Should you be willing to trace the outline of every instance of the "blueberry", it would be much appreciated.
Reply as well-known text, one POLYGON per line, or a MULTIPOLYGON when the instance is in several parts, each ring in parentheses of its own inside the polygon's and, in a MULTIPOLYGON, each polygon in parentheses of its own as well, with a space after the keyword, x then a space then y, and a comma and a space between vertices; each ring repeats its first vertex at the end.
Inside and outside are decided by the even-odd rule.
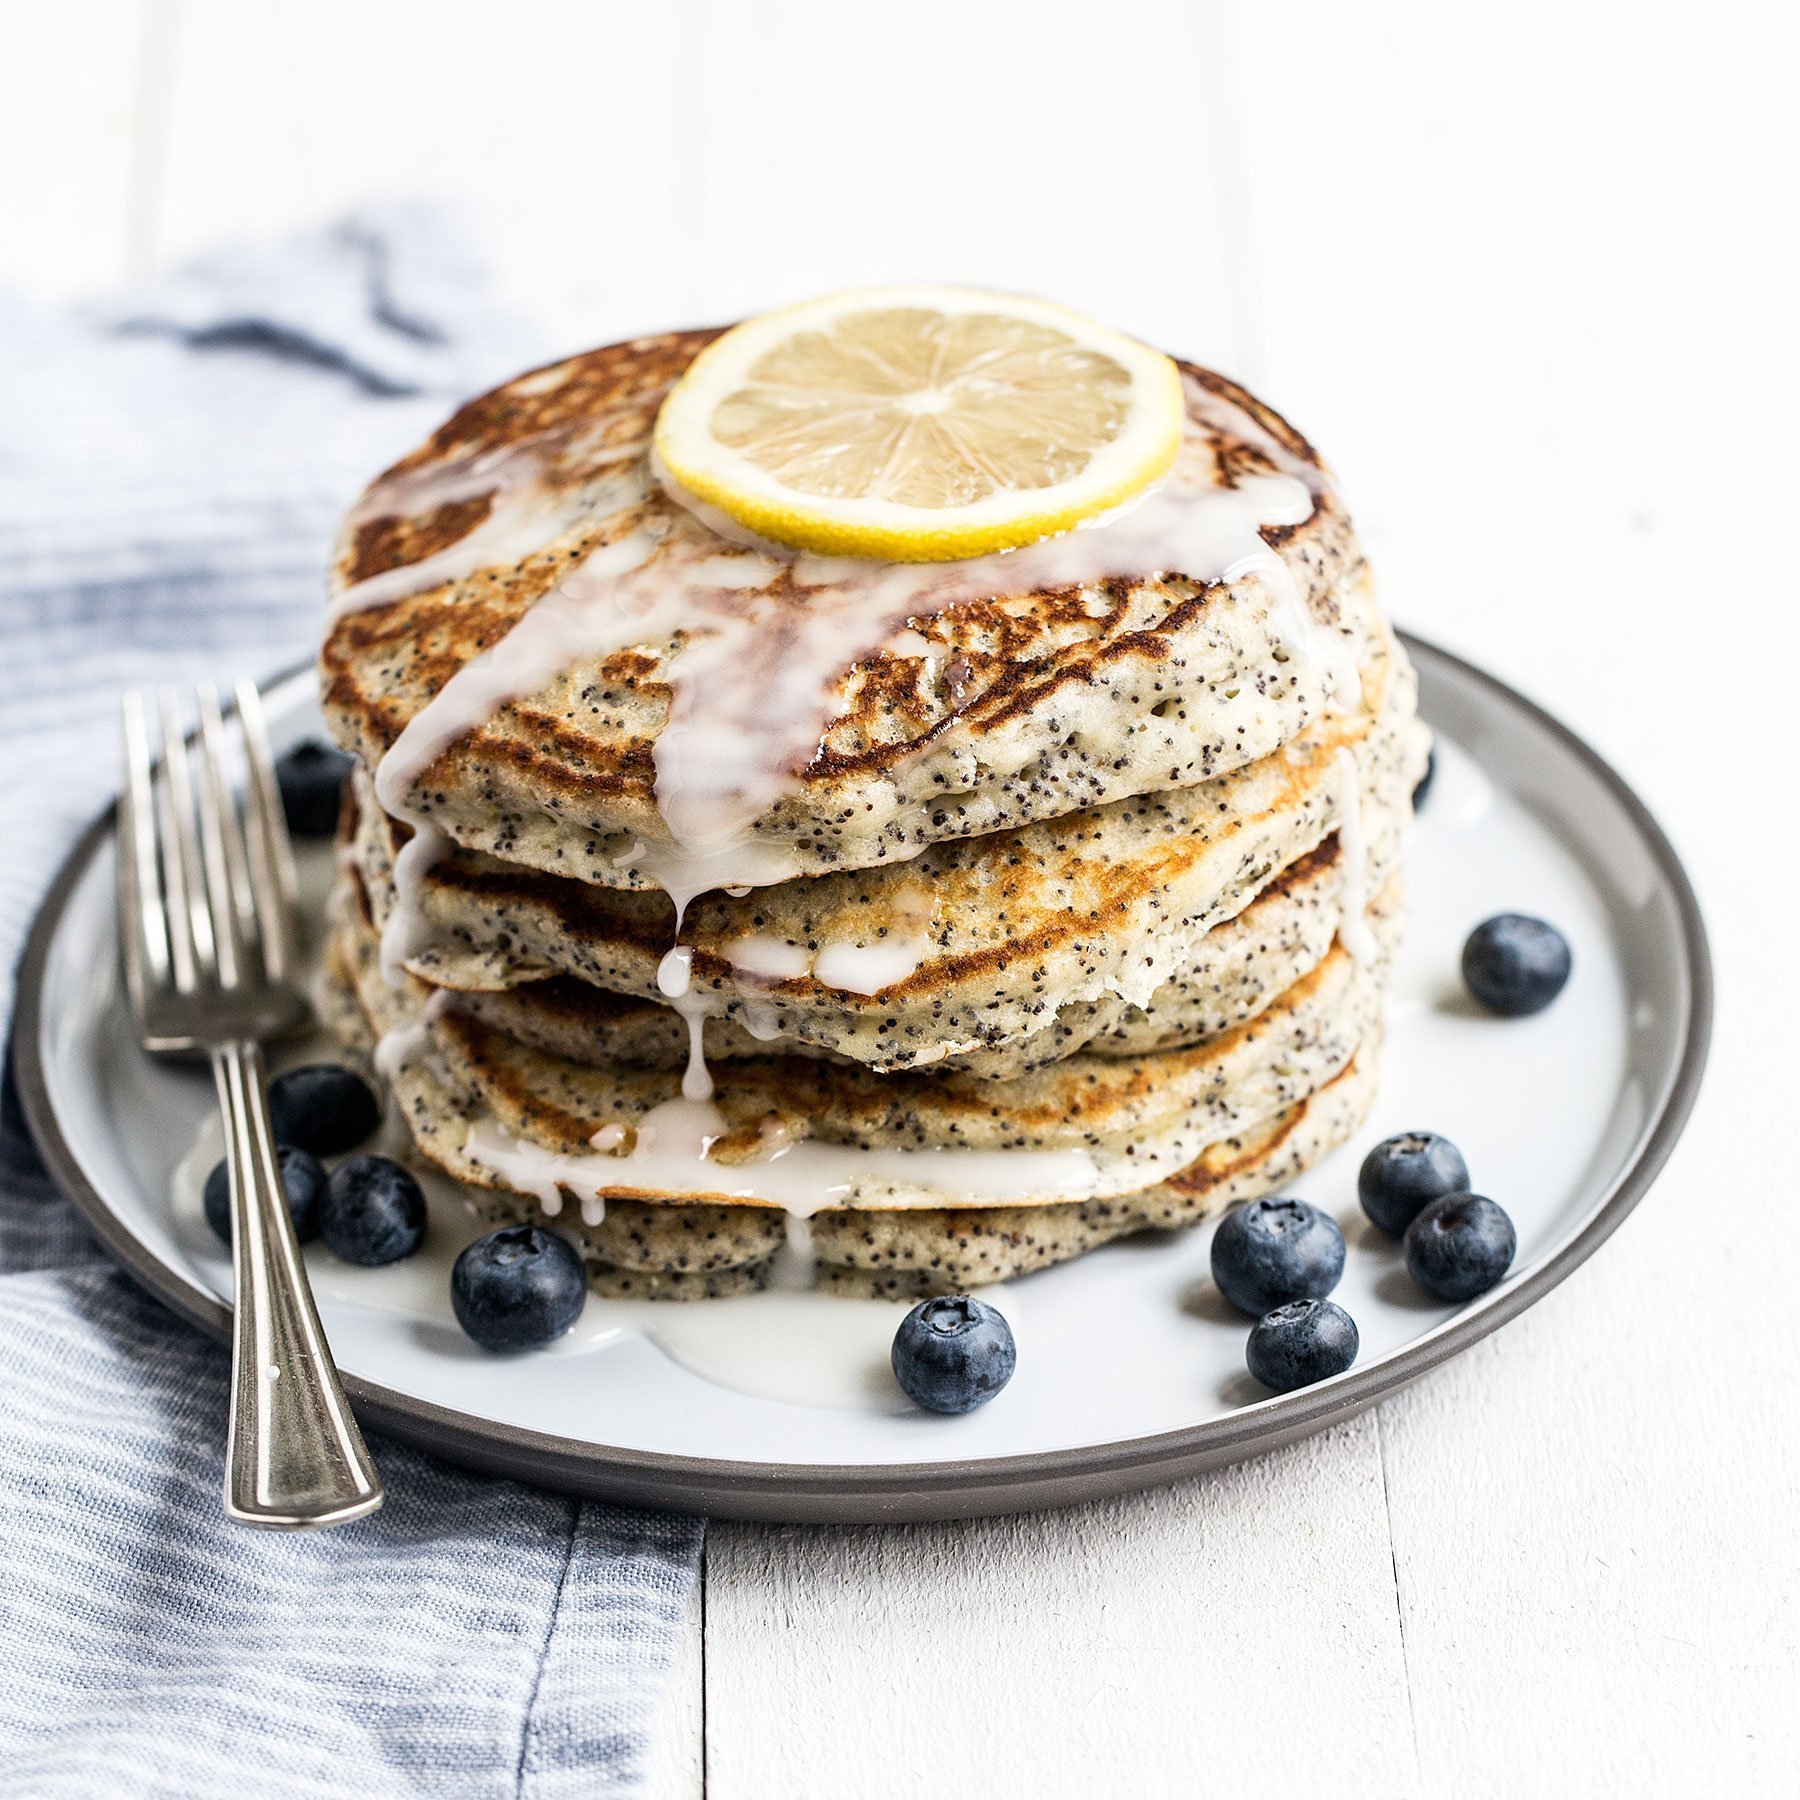
MULTIPOLYGON (((289 1144, 277 1145, 277 1156, 288 1206, 297 1239, 303 1243, 319 1235, 321 1205, 327 1181, 326 1172, 314 1156, 289 1144)), ((233 1241, 227 1164, 222 1160, 210 1171, 203 1188, 203 1208, 209 1225, 222 1242, 229 1244, 233 1241)))
POLYGON ((353 759, 337 747, 309 739, 289 749, 276 760, 276 775, 282 807, 290 833, 297 838, 315 839, 328 838, 336 832, 344 782, 353 766, 353 759))
POLYGON ((1487 1291, 1503 1280, 1516 1251, 1516 1233, 1510 1218, 1495 1202, 1478 1195, 1456 1192, 1429 1203, 1406 1230, 1404 1242, 1406 1264, 1411 1277, 1424 1291, 1445 1302, 1463 1302, 1487 1291))
POLYGON ((1274 1391, 1285 1392, 1337 1375, 1354 1364, 1359 1348, 1359 1332, 1351 1316, 1333 1301, 1305 1297, 1269 1311, 1250 1331, 1245 1358, 1251 1376, 1274 1391))
POLYGON ((918 1406, 942 1414, 965 1414, 992 1399, 1010 1380, 1017 1362, 1013 1334, 1003 1315, 991 1305, 969 1296, 931 1298, 914 1307, 900 1324, 892 1345, 891 1362, 898 1384, 918 1406))
POLYGON ((1432 787, 1437 771, 1436 745, 1434 740, 1428 750, 1427 762, 1424 771, 1412 792, 1412 808, 1416 812, 1422 807, 1432 787))
POLYGON ((1285 1196, 1255 1200, 1228 1212, 1215 1232, 1210 1253, 1213 1279, 1230 1304, 1255 1319, 1286 1302, 1329 1295, 1341 1278, 1345 1259, 1345 1242, 1335 1220, 1305 1201, 1285 1196))
POLYGON ((1467 1191, 1470 1179, 1465 1161, 1455 1144, 1434 1132, 1410 1132, 1387 1139, 1367 1155, 1358 1174, 1358 1194, 1365 1213, 1378 1228, 1395 1238, 1401 1237, 1412 1220, 1427 1203, 1446 1194, 1467 1191))
POLYGON ((499 1230, 475 1241, 460 1253, 451 1273, 451 1298, 456 1315, 465 1332, 484 1348, 495 1351, 525 1350, 547 1344, 570 1329, 586 1304, 586 1284, 581 1258, 565 1239, 536 1225, 518 1225, 499 1230))
POLYGON ((328 1247, 343 1260, 364 1266, 380 1266, 403 1259, 417 1251, 426 1236, 427 1212, 424 1196, 414 1175, 399 1163, 381 1155, 359 1155, 346 1159, 329 1176, 319 1218, 319 1231, 328 1247))
POLYGON ((339 1064, 305 1064, 274 1078, 267 1090, 268 1109, 275 1138, 321 1156, 348 1151, 368 1137, 380 1123, 380 1105, 370 1086, 354 1071, 339 1064))
POLYGON ((1521 1017, 1539 1013, 1556 999, 1569 979, 1572 963, 1570 948, 1561 933, 1545 921, 1521 914, 1500 914, 1478 925, 1464 944, 1461 963, 1464 982, 1472 996, 1489 1011, 1504 1017, 1521 1017))

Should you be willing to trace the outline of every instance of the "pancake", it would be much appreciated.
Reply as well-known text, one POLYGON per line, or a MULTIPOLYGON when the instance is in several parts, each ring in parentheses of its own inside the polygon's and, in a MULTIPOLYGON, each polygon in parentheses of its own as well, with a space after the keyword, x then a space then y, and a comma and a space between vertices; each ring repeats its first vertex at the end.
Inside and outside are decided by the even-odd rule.
POLYGON ((724 539, 656 482, 647 459, 648 432, 666 388, 714 333, 688 331, 593 351, 522 377, 471 403, 369 489, 347 520, 334 560, 335 613, 319 658, 324 707, 334 734, 372 770, 405 738, 384 772, 388 809, 479 852, 603 886, 680 891, 872 866, 922 849, 1204 780, 1269 755, 1345 693, 1382 631, 1359 548, 1320 459, 1292 427, 1222 376, 1184 367, 1188 429, 1165 484, 1106 525, 964 564, 856 564, 724 539))
MULTIPOLYGON (((672 1074, 627 1066, 597 1067, 546 1055, 442 1004, 453 997, 411 980, 402 992, 382 980, 370 927, 348 908, 338 928, 338 958, 350 974, 406 1120, 421 1150, 458 1180, 534 1194, 558 1211, 563 1191, 604 1203, 620 1198, 768 1205, 884 1208, 1108 1198, 1185 1169, 1204 1147, 1316 1090, 1344 1068, 1379 1021, 1385 955, 1361 964, 1340 947, 1248 1024, 1190 1049, 1122 1059, 1081 1055, 1006 1083, 960 1074, 878 1075, 855 1066, 778 1055, 723 1064, 702 1125, 672 1074)), ((1400 931, 1399 895, 1386 891, 1369 911, 1371 935, 1382 953, 1400 931)))
POLYGON ((878 1213, 826 1212, 812 1223, 820 1286, 846 1295, 912 1298, 970 1290, 1072 1259, 1110 1242, 1146 1232, 1178 1230, 1288 1185, 1356 1132, 1366 1118, 1377 1088, 1381 1035, 1376 1031, 1359 1048, 1349 1064, 1316 1092, 1205 1148, 1189 1167, 1151 1188, 1114 1199, 1036 1208, 999 1207, 878 1213))
MULTIPOLYGON (((1338 882, 1364 894, 1397 866, 1411 789, 1423 768, 1426 736, 1414 717, 1416 676, 1396 643, 1361 683, 1371 712, 1331 713, 1268 757, 1208 782, 974 840, 936 845, 911 863, 813 878, 734 898, 712 893, 688 907, 681 931, 695 1003, 760 1043, 789 1039, 890 1072, 941 1064, 1010 1075, 1076 1051, 1095 1036, 1124 1032, 1123 1050, 1191 1041, 1180 1019, 1207 1014, 1207 935, 1242 912, 1273 879, 1350 824, 1357 855, 1337 849, 1338 882), (1160 1037, 1137 1013, 1173 1022, 1160 1037)), ((621 995, 654 1000, 676 920, 665 895, 620 893, 462 852, 441 856, 411 882, 410 902, 422 924, 406 967, 437 986, 482 992, 560 974, 621 995)), ((378 924, 391 923, 394 856, 403 836, 360 784, 355 852, 378 924)))
MULTIPOLYGON (((966 1289, 1053 1264, 1132 1233, 1189 1225, 1228 1205, 1279 1188, 1350 1135, 1361 1123, 1375 1090, 1379 1029, 1366 1037, 1343 1068, 1316 1091, 1206 1145, 1188 1165, 1149 1187, 1111 1198, 1034 1206, 823 1209, 809 1223, 819 1285, 849 1295, 913 1296, 966 1289)), ((602 1294, 674 1300, 719 1297, 763 1287, 791 1229, 786 1213, 758 1204, 649 1201, 619 1195, 594 1222, 558 1211, 555 1223, 581 1247, 590 1285, 602 1294)), ((366 939, 341 930, 333 940, 321 1014, 365 1067, 373 1061, 376 1037, 357 996, 394 1016, 366 939)), ((456 1128, 467 1129, 475 1109, 454 1106, 431 1072, 413 1065, 395 1091, 425 1159, 462 1177, 483 1172, 457 1160, 453 1145, 456 1128)), ((495 1224, 543 1216, 541 1199, 497 1187, 467 1186, 478 1213, 495 1224)))
MULTIPOLYGON (((1323 959, 1336 934, 1343 877, 1335 834, 1277 875, 1242 912, 1205 933, 1189 966, 1160 987, 1145 1008, 1133 1006, 1118 996, 1059 1008, 1052 1026, 1008 1048, 971 1052, 932 1063, 932 1069, 958 1069, 994 1079, 1024 1074, 1085 1048, 1112 1055, 1186 1047, 1242 1024, 1323 959)), ((665 1002, 611 992, 569 976, 555 976, 503 989, 459 991, 459 1009, 530 1045, 575 1061, 680 1069, 689 1057, 688 1023, 665 1002)), ((788 1037, 758 1038, 728 1018, 710 1017, 704 1023, 703 1048, 708 1062, 778 1052, 843 1059, 838 1053, 788 1037)), ((1370 856, 1370 880, 1385 876, 1390 859, 1370 856)))

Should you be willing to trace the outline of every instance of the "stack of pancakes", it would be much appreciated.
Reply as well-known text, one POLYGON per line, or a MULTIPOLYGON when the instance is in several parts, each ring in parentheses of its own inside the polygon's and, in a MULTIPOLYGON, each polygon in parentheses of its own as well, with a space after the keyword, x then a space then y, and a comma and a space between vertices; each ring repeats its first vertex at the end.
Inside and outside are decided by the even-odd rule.
POLYGON ((1054 586, 1030 559, 950 575, 765 561, 662 488, 646 447, 661 396, 713 333, 680 333, 593 352, 522 378, 473 403, 368 491, 344 530, 321 669, 327 720, 361 765, 347 808, 331 960, 334 1025, 386 1078, 420 1155, 476 1191, 493 1217, 551 1216, 579 1240, 601 1292, 692 1298, 761 1286, 784 1247, 803 1241, 825 1286, 906 1295, 962 1289, 1047 1265, 1141 1229, 1177 1227, 1289 1181, 1359 1126, 1375 1089, 1388 961, 1402 924, 1401 843, 1426 752, 1412 669, 1382 617, 1346 514, 1314 453, 1287 424, 1221 377, 1184 368, 1190 420, 1179 466, 1202 508, 1279 480, 1303 498, 1242 557, 1145 568, 1140 544, 1107 570, 1104 525, 1082 551, 1104 571, 1054 586), (853 654, 820 647, 821 596, 876 594, 887 606, 853 654), (732 832, 692 828, 696 793, 733 792, 732 832), (638 611, 591 574, 629 563, 638 611), (704 569, 712 610, 666 603, 704 569), (738 696, 729 720, 696 716, 722 691, 738 696), (817 708, 803 756, 788 744, 817 708))

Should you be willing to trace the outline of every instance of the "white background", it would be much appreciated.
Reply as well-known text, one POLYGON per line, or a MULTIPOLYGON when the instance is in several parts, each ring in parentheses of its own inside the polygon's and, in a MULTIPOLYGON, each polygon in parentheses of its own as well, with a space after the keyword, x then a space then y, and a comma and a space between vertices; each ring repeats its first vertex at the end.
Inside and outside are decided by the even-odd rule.
POLYGON ((1063 1795, 1246 1793, 1310 1779, 1333 1795, 1800 1792, 1799 1204, 1792 1158, 1800 987, 1792 970, 1797 652, 1800 24, 1787 0, 1471 6, 1432 0, 787 1, 783 3, 387 0, 47 0, 0 10, 0 279, 71 294, 165 263, 224 234, 311 220, 371 194, 443 192, 478 203, 513 288, 573 345, 734 314, 831 286, 918 275, 1041 290, 1240 377, 1296 421, 1335 461, 1398 619, 1489 665, 1572 721, 1639 784, 1696 873, 1720 958, 1719 1042, 1698 1118, 1658 1188, 1600 1257, 1528 1316, 1362 1421, 1258 1465, 1078 1513, 930 1529, 717 1528, 657 1757, 659 1796, 1063 1795))

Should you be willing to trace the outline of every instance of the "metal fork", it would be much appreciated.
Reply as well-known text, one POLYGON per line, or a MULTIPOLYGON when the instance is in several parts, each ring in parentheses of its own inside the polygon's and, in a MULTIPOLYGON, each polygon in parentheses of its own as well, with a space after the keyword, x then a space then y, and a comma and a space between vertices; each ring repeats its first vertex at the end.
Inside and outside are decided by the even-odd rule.
POLYGON ((332 1525, 367 1515, 384 1497, 325 1342, 288 1212, 265 1097, 261 1042, 301 1028, 310 1014, 296 978, 294 867, 257 690, 246 680, 234 689, 248 782, 241 814, 226 756, 226 736, 217 693, 209 684, 198 689, 198 782, 173 689, 159 690, 162 755, 153 765, 145 697, 129 692, 123 702, 126 774, 118 815, 121 940, 126 983, 139 1036, 150 1053, 210 1057, 225 1129, 235 1276, 232 1391, 224 1508, 238 1522, 276 1528, 332 1525))

